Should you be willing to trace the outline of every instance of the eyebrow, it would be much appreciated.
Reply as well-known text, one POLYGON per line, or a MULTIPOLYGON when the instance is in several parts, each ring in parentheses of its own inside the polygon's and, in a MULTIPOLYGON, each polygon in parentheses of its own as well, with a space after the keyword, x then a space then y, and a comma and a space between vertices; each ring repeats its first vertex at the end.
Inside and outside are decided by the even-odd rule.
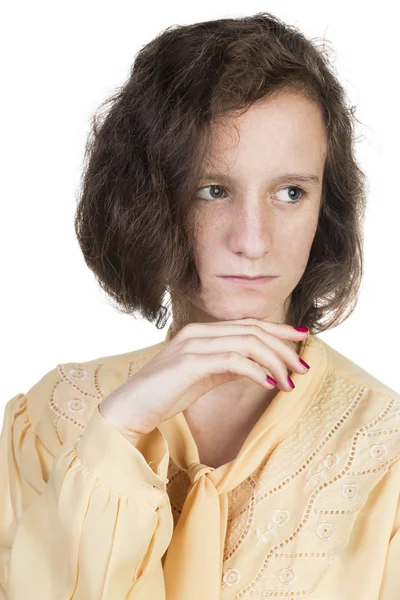
MULTIPOLYGON (((320 180, 318 176, 314 174, 307 172, 286 172, 288 173, 283 173, 271 179, 273 183, 278 183, 282 182, 286 180, 292 180, 304 182, 308 183, 319 184, 320 180)), ((222 181, 227 183, 231 183, 231 179, 226 175, 216 172, 208 172, 203 174, 202 179, 218 179, 222 181)))

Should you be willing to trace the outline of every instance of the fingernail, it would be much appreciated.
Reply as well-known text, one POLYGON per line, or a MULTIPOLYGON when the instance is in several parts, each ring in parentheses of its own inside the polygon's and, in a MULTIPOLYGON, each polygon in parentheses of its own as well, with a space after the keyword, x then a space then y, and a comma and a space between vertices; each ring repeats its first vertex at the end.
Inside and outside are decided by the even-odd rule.
POLYGON ((287 377, 290 387, 291 386, 293 388, 295 388, 295 386, 290 376, 287 377))
POLYGON ((307 332, 310 330, 306 327, 294 327, 294 329, 300 332, 307 332))
POLYGON ((302 365, 308 369, 311 367, 301 358, 299 358, 299 361, 302 365))
POLYGON ((277 385, 277 381, 273 379, 273 378, 268 375, 266 377, 267 382, 275 386, 277 385))

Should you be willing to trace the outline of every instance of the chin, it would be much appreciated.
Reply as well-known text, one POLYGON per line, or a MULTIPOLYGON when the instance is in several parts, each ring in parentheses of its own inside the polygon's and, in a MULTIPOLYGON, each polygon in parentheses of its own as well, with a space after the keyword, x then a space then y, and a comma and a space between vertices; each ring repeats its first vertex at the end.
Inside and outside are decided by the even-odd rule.
POLYGON ((214 306, 212 310, 205 307, 201 310, 207 317, 209 322, 216 321, 243 320, 241 319, 252 318, 259 320, 269 320, 278 322, 278 318, 282 313, 282 307, 276 305, 269 307, 264 303, 252 306, 250 301, 244 304, 242 299, 236 303, 234 301, 230 302, 228 306, 222 304, 219 306, 214 306))

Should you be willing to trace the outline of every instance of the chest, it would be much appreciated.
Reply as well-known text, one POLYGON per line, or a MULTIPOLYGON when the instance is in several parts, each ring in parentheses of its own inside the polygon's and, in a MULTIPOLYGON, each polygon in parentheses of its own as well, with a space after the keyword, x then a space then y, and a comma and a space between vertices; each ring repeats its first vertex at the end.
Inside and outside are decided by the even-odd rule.
POLYGON ((258 411, 250 415, 234 418, 228 413, 212 414, 208 414, 185 413, 185 417, 192 435, 199 451, 199 459, 201 463, 211 467, 216 468, 235 459, 243 445, 250 432, 262 414, 258 411))
POLYGON ((199 459, 202 464, 215 468, 234 460, 238 454, 246 438, 246 435, 238 435, 232 438, 232 435, 227 434, 223 435, 220 431, 216 433, 207 435, 195 433, 193 436, 195 440, 199 453, 199 459))

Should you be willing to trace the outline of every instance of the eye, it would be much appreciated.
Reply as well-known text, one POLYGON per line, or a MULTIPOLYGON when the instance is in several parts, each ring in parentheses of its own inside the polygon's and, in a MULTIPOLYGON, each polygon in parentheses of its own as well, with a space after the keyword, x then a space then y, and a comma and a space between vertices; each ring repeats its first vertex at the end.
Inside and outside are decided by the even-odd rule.
MULTIPOLYGON (((283 199, 283 203, 290 204, 295 204, 299 203, 301 199, 305 198, 308 194, 304 189, 299 186, 294 185, 290 185, 280 189, 277 193, 279 193, 284 190, 289 190, 293 191, 300 192, 301 196, 300 198, 295 198, 291 197, 286 203, 283 199)), ((217 193, 216 197, 210 199, 199 196, 198 197, 199 200, 205 202, 209 202, 212 200, 216 200, 220 199, 226 196, 221 196, 221 192, 218 190, 222 190, 226 189, 223 186, 216 184, 210 185, 199 188, 199 192, 200 191, 208 189, 213 190, 217 189, 217 193)), ((212 190, 211 193, 215 193, 212 190)))
MULTIPOLYGON (((217 189, 217 191, 219 187, 219 190, 223 190, 225 189, 221 186, 217 184, 212 184, 214 185, 210 185, 199 188, 199 191, 208 189, 213 190, 217 189)), ((199 199, 203 201, 207 202, 211 201, 209 199, 198 196, 199 199)), ((218 197, 217 198, 216 197, 210 199, 219 199, 221 198, 220 194, 217 194, 218 197)))
POLYGON ((303 198, 307 196, 307 192, 302 188, 299 186, 291 185, 285 187, 281 189, 278 193, 282 191, 283 190, 289 190, 297 192, 300 191, 301 195, 301 197, 300 198, 296 198, 290 197, 289 204, 295 204, 299 202, 303 198))

